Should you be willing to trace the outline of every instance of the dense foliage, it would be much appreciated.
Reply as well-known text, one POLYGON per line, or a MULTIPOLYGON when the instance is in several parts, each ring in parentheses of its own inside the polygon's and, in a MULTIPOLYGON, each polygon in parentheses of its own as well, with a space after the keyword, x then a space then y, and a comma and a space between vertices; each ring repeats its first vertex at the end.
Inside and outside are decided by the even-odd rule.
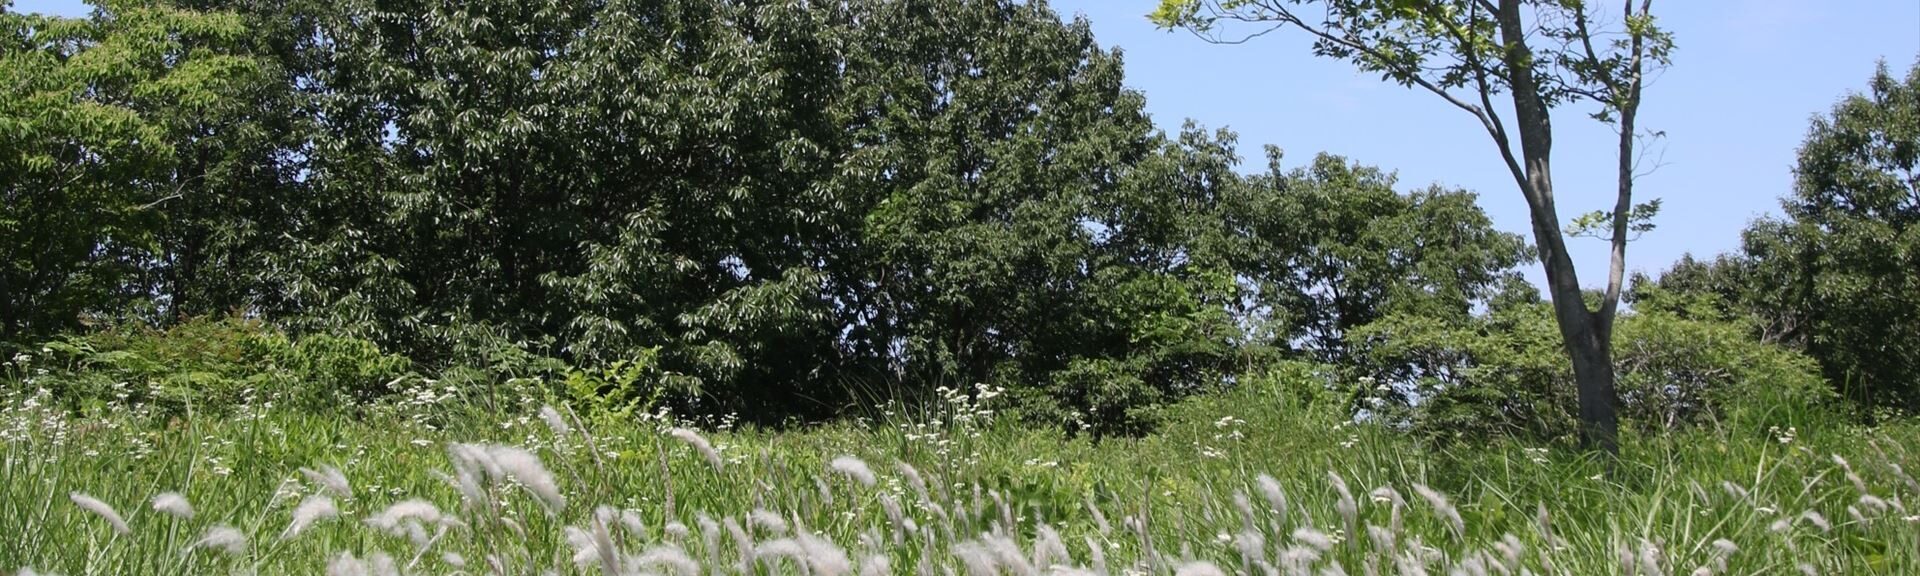
MULTIPOLYGON (((1521 236, 1496 230, 1471 192, 1435 186, 1404 191, 1391 171, 1324 154, 1290 167, 1276 147, 1248 174, 1233 133, 1188 126, 1175 135, 1157 131, 1123 78, 1120 52, 1097 45, 1085 20, 1064 21, 1043 2, 857 0, 845 2, 670 1, 417 3, 212 0, 165 2, 106 0, 86 19, 5 12, 0 126, 0 349, 31 354, 61 404, 83 412, 126 395, 173 412, 222 412, 255 400, 312 408, 360 406, 434 385, 488 406, 525 395, 610 419, 663 410, 772 424, 868 413, 889 399, 923 402, 1005 388, 1019 417, 1103 436, 1147 431, 1179 397, 1249 382, 1310 381, 1315 405, 1462 437, 1497 433, 1558 437, 1570 430, 1575 397, 1553 323, 1516 270, 1538 254, 1521 236)), ((1750 252, 1822 258, 1817 276, 1796 259, 1751 257, 1667 276, 1665 301, 1647 284, 1613 337, 1626 417, 1650 428, 1727 421, 1750 405, 1816 401, 1798 346, 1850 397, 1908 402, 1914 354, 1869 352, 1861 342, 1914 342, 1911 299, 1862 287, 1914 283, 1899 244, 1870 239, 1912 237, 1897 178, 1912 173, 1912 87, 1882 76, 1871 95, 1849 100, 1808 142, 1790 223, 1764 224, 1750 235, 1750 252)))
POLYGON ((1142 96, 1123 87, 1119 53, 1097 47, 1084 21, 1063 22, 1042 3, 870 1, 814 4, 692 1, 679 2, 402 4, 198 2, 192 10, 140 2, 105 2, 92 18, 73 20, 9 13, 9 67, 34 97, 11 100, 7 222, 6 341, 35 342, 91 323, 138 322, 164 327, 196 316, 239 312, 303 333, 361 339, 406 355, 426 370, 520 356, 627 373, 626 384, 587 387, 621 405, 662 400, 690 412, 738 412, 763 421, 834 414, 858 395, 991 385, 1014 388, 1029 416, 1107 431, 1140 430, 1160 402, 1217 385, 1242 362, 1305 350, 1329 361, 1344 356, 1342 333, 1394 309, 1464 317, 1526 252, 1516 236, 1495 232, 1468 193, 1435 189, 1402 196, 1385 172, 1328 156, 1298 170, 1241 177, 1231 133, 1160 136, 1142 112, 1142 96))

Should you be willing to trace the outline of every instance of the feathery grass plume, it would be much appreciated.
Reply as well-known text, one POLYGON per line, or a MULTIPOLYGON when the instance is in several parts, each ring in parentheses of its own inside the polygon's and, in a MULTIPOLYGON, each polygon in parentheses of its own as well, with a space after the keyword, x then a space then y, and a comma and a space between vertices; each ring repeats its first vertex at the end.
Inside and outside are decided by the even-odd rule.
POLYGON ((1834 454, 1832 457, 1833 462, 1843 470, 1848 481, 1853 484, 1857 491, 1861 493, 1866 493, 1870 491, 1861 477, 1856 473, 1847 460, 1838 454, 1834 454))
POLYGON ((1464 576, 1488 576, 1487 562, 1483 554, 1475 552, 1466 554, 1449 573, 1464 576))
POLYGON ((1774 520, 1769 527, 1769 531, 1776 533, 1781 533, 1790 530, 1792 526, 1792 519, 1783 516, 1774 520))
POLYGON ((1526 548, 1524 544, 1513 534, 1509 532, 1503 534, 1501 539, 1492 543, 1493 547, 1501 556, 1502 565, 1508 569, 1504 573, 1519 573, 1522 569, 1522 556, 1526 548))
POLYGON ((1335 471, 1329 470, 1328 475, 1329 481, 1335 489, 1339 497, 1336 503, 1336 509, 1344 519, 1348 533, 1356 533, 1358 529, 1358 506, 1344 478, 1335 471))
POLYGON ((1696 502, 1703 506, 1710 505, 1710 499, 1705 489, 1695 480, 1688 480, 1688 487, 1689 491, 1694 497, 1696 502))
POLYGON ((969 540, 950 546, 950 552, 966 569, 970 576, 1000 576, 996 555, 980 542, 969 540))
POLYGON ((1203 561, 1193 561, 1180 565, 1175 572, 1175 576, 1225 576, 1225 573, 1218 567, 1211 563, 1203 561))
POLYGON ((756 508, 747 515, 747 525, 775 535, 785 535, 790 529, 786 520, 778 514, 762 508, 756 508))
POLYGON ((757 545, 746 530, 734 518, 728 517, 723 520, 724 526, 732 539, 739 557, 739 572, 744 573, 752 573, 757 554, 757 545))
POLYGON ((571 436, 572 428, 558 410, 549 405, 543 405, 540 409, 538 415, 557 439, 563 439, 571 436))
POLYGON ((892 541, 895 546, 903 545, 907 529, 902 509, 898 501, 890 494, 883 493, 880 498, 881 505, 891 527, 892 541))
POLYGON ((1889 462, 1886 464, 1890 468, 1897 478, 1901 479, 1910 489, 1916 492, 1920 492, 1920 482, 1906 472, 1899 463, 1889 462))
POLYGON ((464 569, 467 564, 465 558, 458 553, 449 551, 441 554, 441 561, 451 567, 457 570, 464 569))
MULTIPOLYGON (((757 560, 762 560, 786 558, 792 561, 802 570, 806 570, 806 551, 797 540, 790 538, 779 538, 758 543, 752 548, 751 555, 757 560)), ((754 570, 749 569, 744 573, 755 573, 754 570)))
POLYGON ((703 549, 702 553, 709 562, 713 562, 719 553, 721 542, 721 525, 704 512, 700 512, 697 516, 696 523, 701 532, 703 549))
POLYGON ((833 459, 829 465, 830 469, 852 479, 865 487, 873 487, 876 482, 876 476, 869 466, 862 460, 850 455, 843 455, 833 459))
MULTIPOLYGON (((638 510, 630 509, 622 509, 618 512, 616 520, 631 537, 645 539, 646 531, 642 514, 638 510)), ((670 523, 669 528, 670 532, 671 525, 676 523, 670 523)))
POLYGON ((599 563, 603 574, 618 574, 617 563, 608 564, 606 559, 617 553, 608 546, 604 547, 590 530, 577 526, 565 526, 562 531, 565 543, 572 552, 570 559, 575 566, 582 568, 599 563))
POLYGON ((1015 519, 1010 505, 1005 497, 997 490, 989 490, 989 495, 999 513, 1001 525, 1007 530, 1011 530, 1017 528, 1017 523, 1015 519))
POLYGON ((369 571, 366 563, 357 558, 349 552, 341 552, 329 559, 325 572, 326 576, 369 576, 369 571))
POLYGON ((826 481, 819 477, 814 477, 813 480, 817 493, 819 499, 815 506, 824 508, 833 506, 834 500, 832 492, 826 481))
POLYGON ((1085 505, 1100 534, 1104 536, 1110 535, 1112 531, 1112 527, 1106 516, 1100 509, 1095 500, 1093 492, 1089 491, 1084 498, 1085 505))
POLYGON ((1255 524, 1255 519, 1248 495, 1244 491, 1236 489, 1233 494, 1233 504, 1242 522, 1242 529, 1249 530, 1253 529, 1255 524))
POLYGON ((1253 574, 1252 565, 1266 563, 1265 550, 1266 544, 1264 535, 1256 529, 1246 528, 1233 537, 1233 544, 1236 551, 1243 560, 1242 572, 1246 574, 1253 574))
POLYGON ((1856 505, 1847 506, 1846 511, 1855 524, 1865 524, 1869 523, 1869 520, 1856 505))
POLYGON ((815 576, 842 576, 851 572, 853 567, 845 551, 828 539, 802 529, 798 535, 797 540, 804 552, 805 561, 815 576))
POLYGON ((401 576, 402 572, 394 558, 383 552, 374 551, 366 559, 369 572, 372 576, 401 576))
POLYGON ((523 449, 509 446, 494 445, 487 448, 487 453, 499 467, 504 477, 509 478, 523 486, 541 500, 551 513, 560 511, 564 508, 566 501, 552 475, 546 468, 539 457, 523 449))
POLYGON ((498 477, 504 474, 483 446, 463 443, 449 443, 447 447, 448 457, 454 468, 454 474, 446 477, 449 482, 462 497, 464 506, 471 511, 478 511, 490 508, 492 503, 492 497, 482 484, 490 477, 498 477))
POLYGON ((130 528, 123 518, 117 512, 114 508, 102 501, 80 492, 74 491, 69 494, 70 500, 77 506, 105 520, 117 534, 124 535, 130 534, 130 528))
POLYGON ((351 485, 343 473, 337 468, 323 465, 317 469, 300 468, 299 472, 307 479, 319 488, 333 493, 337 498, 352 498, 352 492, 351 485))
POLYGON ((1093 573, 1097 576, 1109 576, 1109 567, 1103 546, 1091 536, 1085 536, 1084 541, 1089 550, 1089 560, 1093 573))
POLYGON ((694 576, 700 573, 701 566, 680 547, 669 545, 658 545, 650 548, 632 559, 632 565, 644 567, 664 568, 671 572, 685 576, 694 576))
POLYGON ((305 530, 315 522, 336 517, 339 513, 334 501, 329 497, 323 494, 315 494, 305 498, 293 511, 291 522, 278 538, 285 540, 296 536, 305 530))
POLYGON ((595 545, 595 549, 599 555, 599 560, 604 574, 620 574, 624 572, 617 544, 612 540, 612 530, 605 517, 597 517, 590 524, 590 533, 595 545))
POLYGON ((393 504, 386 509, 367 518, 364 522, 369 526, 395 536, 414 536, 420 526, 438 524, 442 521, 442 512, 430 502, 420 499, 410 499, 393 504))
POLYGON ((1723 481, 1721 484, 1722 489, 1733 499, 1739 501, 1746 501, 1750 499, 1751 495, 1750 491, 1736 483, 1729 481, 1723 481))
POLYGON ((1398 541, 1398 535, 1388 528, 1369 523, 1366 527, 1367 534, 1376 549, 1384 552, 1391 553, 1396 549, 1398 541))
MULTIPOLYGON (((1723 538, 1714 540, 1711 544, 1715 551, 1711 560, 1711 569, 1707 574, 1720 574, 1728 571, 1728 559, 1738 551, 1738 546, 1730 540, 1723 538)), ((1709 568, 1703 565, 1702 569, 1709 568)))
POLYGON ((1862 494, 1856 503, 1865 511, 1871 512, 1876 515, 1885 513, 1889 507, 1887 501, 1872 494, 1862 494))
POLYGON ((1034 545, 1032 565, 1039 571, 1048 571, 1059 563, 1071 561, 1071 556, 1057 530, 1049 525, 1042 523, 1037 528, 1038 533, 1034 545))
POLYGON ((921 501, 931 501, 926 482, 919 471, 911 465, 903 461, 896 461, 896 469, 921 501))
POLYGON ((1327 534, 1312 527, 1303 526, 1292 531, 1291 536, 1297 542, 1303 544, 1321 552, 1329 551, 1334 545, 1332 538, 1327 534))
POLYGON ((724 460, 708 440, 695 431, 687 428, 673 428, 668 434, 688 445, 701 454, 706 461, 717 471, 724 470, 724 460))
POLYGON ((209 549, 222 551, 229 555, 239 555, 245 553, 247 546, 247 538, 244 533, 232 527, 224 525, 216 525, 209 528, 200 539, 189 545, 188 549, 209 549))
POLYGON ((1825 517, 1817 511, 1809 509, 1804 512, 1800 518, 1818 528, 1823 532, 1827 532, 1831 530, 1831 525, 1825 517))
POLYGON ((528 538, 528 534, 524 527, 517 521, 512 518, 504 517, 498 519, 500 524, 505 527, 518 538, 524 540, 528 538))
POLYGON ((1639 565, 1641 572, 1649 576, 1666 576, 1666 571, 1662 565, 1661 552, 1654 543, 1643 540, 1640 549, 1638 556, 1639 565))
POLYGON ((1289 512, 1289 502, 1280 484, 1274 477, 1263 473, 1256 478, 1257 487, 1270 506, 1271 510, 1277 517, 1277 521, 1282 524, 1286 523, 1289 512))
POLYGON ((1404 497, 1390 485, 1384 485, 1372 491, 1369 495, 1376 500, 1390 503, 1390 520, 1389 529, 1397 535, 1403 531, 1403 513, 1407 506, 1404 497))
POLYGON ((175 492, 165 492, 154 497, 151 502, 152 508, 157 511, 182 519, 191 519, 194 515, 194 511, 190 503, 182 494, 175 492))
POLYGON ((861 561, 857 574, 860 576, 886 576, 892 574, 891 567, 891 561, 887 556, 879 554, 872 554, 864 557, 861 561))
POLYGON ((1441 517, 1447 521, 1449 527, 1457 539, 1464 539, 1465 524, 1462 517, 1444 495, 1423 484, 1414 483, 1415 492, 1431 505, 1441 517))

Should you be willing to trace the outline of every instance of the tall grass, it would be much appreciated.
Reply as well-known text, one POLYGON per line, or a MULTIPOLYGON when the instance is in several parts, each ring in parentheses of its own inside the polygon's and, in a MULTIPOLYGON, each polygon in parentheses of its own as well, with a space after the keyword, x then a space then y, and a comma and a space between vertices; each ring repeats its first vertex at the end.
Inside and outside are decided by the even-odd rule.
POLYGON ((563 410, 479 416, 427 398, 360 420, 256 407, 231 418, 155 421, 135 405, 82 419, 52 409, 31 389, 6 392, 0 411, 0 569, 67 574, 507 574, 566 573, 745 574, 1631 574, 1920 573, 1920 488, 1911 475, 1920 434, 1908 423, 1875 429, 1705 431, 1665 437, 1631 438, 1615 472, 1565 449, 1505 443, 1431 452, 1392 431, 1313 417, 1271 392, 1249 389, 1196 399, 1174 408, 1162 432, 1143 439, 1096 442, 1011 425, 974 394, 954 394, 941 410, 896 410, 878 420, 777 434, 751 430, 690 430, 664 416, 623 423, 589 422, 563 410))

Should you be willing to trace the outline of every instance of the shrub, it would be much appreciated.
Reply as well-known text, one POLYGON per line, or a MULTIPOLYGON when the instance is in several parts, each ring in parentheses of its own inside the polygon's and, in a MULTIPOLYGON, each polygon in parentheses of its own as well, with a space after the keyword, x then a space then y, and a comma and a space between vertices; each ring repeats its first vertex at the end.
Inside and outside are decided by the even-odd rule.
MULTIPOLYGON (((1549 308, 1538 303, 1502 309, 1465 326, 1451 326, 1430 318, 1394 317, 1356 330, 1358 370, 1366 382, 1356 397, 1356 412, 1397 420, 1428 437, 1454 440, 1512 435, 1562 439, 1574 431, 1575 388, 1549 308)), ((1753 339, 1746 327, 1731 322, 1685 318, 1658 311, 1623 315, 1616 326, 1613 340, 1616 381, 1623 421, 1643 429, 1678 429, 1703 425, 1724 425, 1761 432, 1771 426, 1808 426, 1831 397, 1815 363, 1800 353, 1753 339)))
POLYGON ((192 319, 165 329, 122 325, 86 335, 75 335, 42 344, 37 362, 45 372, 23 377, 19 383, 46 389, 69 409, 96 413, 117 402, 152 405, 164 416, 191 411, 222 413, 241 405, 278 406, 306 409, 322 409, 369 401, 393 392, 392 383, 410 373, 411 365, 404 357, 388 354, 366 340, 326 335, 294 338, 262 322, 240 317, 192 319))

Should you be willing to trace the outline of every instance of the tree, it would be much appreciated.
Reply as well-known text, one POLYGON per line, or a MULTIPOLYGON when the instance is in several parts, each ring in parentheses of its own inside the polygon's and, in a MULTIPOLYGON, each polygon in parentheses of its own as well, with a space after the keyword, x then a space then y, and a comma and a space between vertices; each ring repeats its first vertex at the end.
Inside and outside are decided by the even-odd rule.
POLYGON ((1394 191, 1395 176, 1381 169, 1352 163, 1342 157, 1321 154, 1308 166, 1281 172, 1279 150, 1269 149, 1269 172, 1251 177, 1230 196, 1221 218, 1235 232, 1234 269, 1252 283, 1253 296, 1282 333, 1275 335, 1323 362, 1339 364, 1349 360, 1348 332, 1392 314, 1412 314, 1447 322, 1464 322, 1505 281, 1519 278, 1515 267, 1532 256, 1521 236, 1497 231, 1470 192, 1433 187, 1402 194, 1394 191))
POLYGON ((232 14, 206 14, 137 2, 108 2, 92 18, 74 19, 0 12, 0 84, 10 89, 0 106, 0 286, 0 342, 44 336, 77 327, 85 314, 118 315, 153 309, 141 302, 164 299, 169 290, 148 280, 169 264, 167 223, 176 205, 199 201, 199 197, 182 199, 206 179, 185 171, 207 165, 181 146, 199 119, 229 108, 257 82, 262 65, 239 50, 246 30, 232 14))
POLYGON ((1576 374, 1582 439, 1588 446, 1617 453, 1617 402, 1611 358, 1611 335, 1625 273, 1626 246, 1631 233, 1644 228, 1657 205, 1634 205, 1633 186, 1637 171, 1638 113, 1648 73, 1667 64, 1672 38, 1656 26, 1649 0, 1624 0, 1618 21, 1609 23, 1584 0, 1163 0, 1149 18, 1164 27, 1187 29, 1213 42, 1239 43, 1276 29, 1298 29, 1314 37, 1314 54, 1348 61, 1387 80, 1426 91, 1476 119, 1492 141, 1528 205, 1536 243, 1563 342, 1576 374), (1584 101, 1599 105, 1593 116, 1618 130, 1617 189, 1614 208, 1581 218, 1591 225, 1612 244, 1608 282, 1597 307, 1589 307, 1567 248, 1555 199, 1552 170, 1553 110, 1584 101), (1504 95, 1510 106, 1503 111, 1494 101, 1504 95), (1316 16, 1303 9, 1316 4, 1324 11, 1316 16), (1256 26, 1252 31, 1230 29, 1236 24, 1256 26))

